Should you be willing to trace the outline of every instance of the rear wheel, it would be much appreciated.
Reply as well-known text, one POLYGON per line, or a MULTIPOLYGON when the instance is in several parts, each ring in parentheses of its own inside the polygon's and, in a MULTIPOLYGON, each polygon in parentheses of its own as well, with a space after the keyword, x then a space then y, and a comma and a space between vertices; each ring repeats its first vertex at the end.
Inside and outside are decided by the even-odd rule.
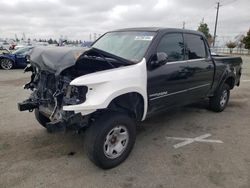
POLYGON ((220 112, 223 111, 226 107, 228 103, 230 95, 230 88, 228 84, 224 84, 222 87, 221 86, 212 98, 211 96, 209 103, 210 101, 210 109, 216 112, 220 112))
POLYGON ((136 128, 134 120, 127 115, 116 112, 108 112, 99 117, 90 127, 86 133, 85 148, 86 148, 89 159, 93 162, 98 166, 105 169, 113 168, 121 163, 127 158, 131 151, 134 145, 136 136, 136 128))
POLYGON ((7 70, 8 70, 12 69, 14 64, 12 63, 14 62, 9 59, 3 58, 5 59, 1 59, 0 64, 2 69, 7 70))
POLYGON ((35 116, 37 120, 40 124, 41 125, 46 128, 46 123, 50 122, 50 119, 43 115, 39 110, 40 109, 35 109, 34 114, 35 112, 35 116))

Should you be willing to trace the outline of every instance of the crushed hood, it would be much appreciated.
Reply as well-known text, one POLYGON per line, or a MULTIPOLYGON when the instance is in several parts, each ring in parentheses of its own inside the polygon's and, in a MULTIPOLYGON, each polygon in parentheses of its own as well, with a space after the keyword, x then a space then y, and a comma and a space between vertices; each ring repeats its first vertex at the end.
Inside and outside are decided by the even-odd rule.
POLYGON ((32 65, 38 67, 42 70, 48 71, 55 74, 55 75, 59 75, 63 70, 74 65, 75 65, 76 61, 80 55, 84 52, 88 50, 88 48, 70 47, 34 47, 30 54, 30 61, 32 65))

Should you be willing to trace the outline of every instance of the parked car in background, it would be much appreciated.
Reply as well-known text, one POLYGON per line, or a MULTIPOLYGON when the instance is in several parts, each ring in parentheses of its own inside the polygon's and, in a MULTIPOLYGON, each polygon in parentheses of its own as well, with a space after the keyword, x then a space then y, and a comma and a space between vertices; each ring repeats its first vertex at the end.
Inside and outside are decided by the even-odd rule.
POLYGON ((4 49, 0 49, 0 55, 5 54, 11 53, 11 51, 5 48, 4 49))
POLYGON ((83 47, 91 47, 91 46, 93 43, 93 41, 85 41, 80 45, 83 47))
POLYGON ((13 52, 7 51, 0 54, 0 67, 3 69, 7 70, 11 69, 15 67, 15 68, 20 67, 24 67, 26 66, 28 61, 27 62, 28 55, 31 50, 34 47, 23 47, 13 52))
POLYGON ((16 50, 20 49, 21 48, 29 47, 34 46, 32 44, 28 43, 19 43, 13 48, 16 50))
POLYGON ((16 50, 27 47, 27 45, 19 44, 17 44, 14 48, 14 50, 16 50))
POLYGON ((8 50, 11 48, 11 44, 7 43, 9 42, 3 41, 5 42, 0 42, 0 48, 1 50, 5 49, 9 49, 8 50))

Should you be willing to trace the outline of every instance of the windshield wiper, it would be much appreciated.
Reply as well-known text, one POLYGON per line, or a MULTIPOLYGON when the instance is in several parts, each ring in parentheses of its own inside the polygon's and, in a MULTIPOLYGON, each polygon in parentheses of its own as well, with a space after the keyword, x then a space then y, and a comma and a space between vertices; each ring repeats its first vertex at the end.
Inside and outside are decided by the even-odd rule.
POLYGON ((90 51, 94 51, 105 56, 118 60, 118 64, 119 63, 127 65, 129 64, 130 65, 135 64, 134 62, 123 58, 107 52, 99 49, 97 48, 92 47, 88 50, 90 51))

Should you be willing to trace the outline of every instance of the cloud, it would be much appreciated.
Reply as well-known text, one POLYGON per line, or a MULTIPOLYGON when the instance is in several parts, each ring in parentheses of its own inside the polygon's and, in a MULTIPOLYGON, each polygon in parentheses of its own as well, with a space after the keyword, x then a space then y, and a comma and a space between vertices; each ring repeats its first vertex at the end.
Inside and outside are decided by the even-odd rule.
POLYGON ((171 7, 172 3, 171 1, 162 0, 158 0, 154 6, 153 5, 153 10, 159 11, 164 10, 165 10, 171 7))
MULTIPOLYGON (((187 29, 196 29, 203 18, 208 25, 211 33, 213 33, 216 9, 216 1, 198 0, 191 0, 187 1, 183 0, 119 0, 94 1, 86 0, 7 0, 0 0, 0 38, 8 37, 13 39, 16 33, 19 37, 24 32, 28 38, 48 38, 52 37, 58 39, 61 35, 66 36, 71 39, 76 39, 87 40, 90 33, 96 33, 101 34, 109 30, 127 27, 157 26, 166 27, 172 27, 181 28, 184 21, 187 29)), ((246 32, 250 26, 250 11, 248 10, 250 6, 250 0, 244 0, 232 1, 230 0, 223 0, 221 4, 219 15, 218 32, 218 36, 232 36, 246 32)))

